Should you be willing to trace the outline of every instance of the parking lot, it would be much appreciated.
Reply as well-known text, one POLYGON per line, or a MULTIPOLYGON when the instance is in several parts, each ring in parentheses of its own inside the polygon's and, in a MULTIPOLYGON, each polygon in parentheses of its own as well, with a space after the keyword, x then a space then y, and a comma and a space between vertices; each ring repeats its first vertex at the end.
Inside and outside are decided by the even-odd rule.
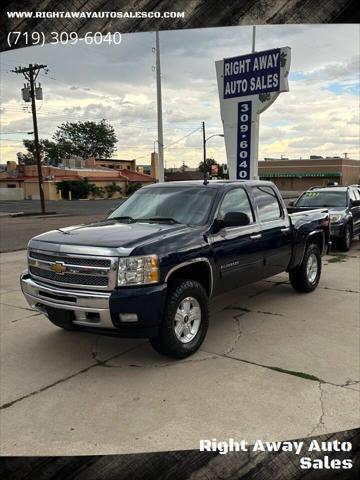
POLYGON ((153 351, 146 340, 134 340, 103 337, 77 332, 65 332, 52 325, 44 316, 29 309, 19 289, 19 275, 26 265, 25 250, 1 254, 1 455, 56 455, 122 453, 198 448, 200 438, 263 440, 285 440, 359 427, 358 405, 360 388, 359 355, 359 272, 360 242, 355 240, 351 251, 346 254, 335 252, 325 258, 322 278, 319 288, 311 294, 294 293, 285 274, 228 293, 212 301, 210 329, 201 350, 187 360, 175 361, 162 357, 153 351))

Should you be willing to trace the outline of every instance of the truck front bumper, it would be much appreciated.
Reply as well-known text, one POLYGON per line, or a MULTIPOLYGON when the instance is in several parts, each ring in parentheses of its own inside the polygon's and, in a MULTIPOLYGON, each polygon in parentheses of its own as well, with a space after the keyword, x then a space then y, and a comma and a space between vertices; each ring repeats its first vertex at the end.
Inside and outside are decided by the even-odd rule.
POLYGON ((335 239, 339 239, 343 237, 344 235, 345 225, 347 224, 343 223, 345 224, 331 224, 330 227, 330 234, 331 238, 335 239))
POLYGON ((26 269, 21 275, 20 281, 22 291, 27 301, 32 308, 48 316, 48 308, 64 311, 64 315, 71 313, 72 324, 75 329, 84 330, 94 333, 112 335, 133 338, 144 338, 157 336, 164 312, 166 299, 167 285, 163 284, 148 286, 115 289, 111 292, 99 292, 61 288, 33 280, 26 269))

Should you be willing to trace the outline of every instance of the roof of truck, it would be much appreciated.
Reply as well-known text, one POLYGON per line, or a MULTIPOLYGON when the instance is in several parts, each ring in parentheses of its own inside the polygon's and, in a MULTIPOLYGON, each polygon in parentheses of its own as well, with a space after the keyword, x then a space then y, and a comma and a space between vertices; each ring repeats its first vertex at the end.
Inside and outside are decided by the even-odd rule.
POLYGON ((328 186, 326 187, 315 187, 307 191, 336 191, 345 192, 350 188, 346 186, 328 186))
POLYGON ((210 180, 205 185, 203 180, 193 180, 191 181, 179 181, 163 182, 150 185, 143 188, 171 187, 190 187, 199 186, 210 187, 221 188, 228 185, 241 184, 254 185, 254 186, 258 185, 262 185, 266 184, 273 185, 273 183, 269 181, 255 180, 210 180))

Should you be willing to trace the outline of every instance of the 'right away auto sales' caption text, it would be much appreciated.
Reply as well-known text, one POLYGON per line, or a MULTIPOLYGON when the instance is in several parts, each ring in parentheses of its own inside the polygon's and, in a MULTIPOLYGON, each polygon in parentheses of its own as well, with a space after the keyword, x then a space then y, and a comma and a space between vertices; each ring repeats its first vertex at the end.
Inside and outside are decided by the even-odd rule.
POLYGON ((307 445, 302 441, 276 441, 269 442, 260 440, 256 440, 254 444, 250 446, 247 441, 243 440, 236 441, 232 437, 225 441, 219 441, 215 438, 211 439, 201 439, 199 447, 200 451, 217 451, 221 454, 226 454, 232 452, 247 452, 251 451, 256 452, 293 452, 301 457, 299 461, 301 469, 351 469, 353 464, 351 459, 342 459, 332 458, 331 460, 327 454, 322 458, 313 458, 305 456, 307 452, 350 452, 352 449, 352 443, 347 441, 341 442, 337 440, 331 441, 322 441, 313 440, 307 445))

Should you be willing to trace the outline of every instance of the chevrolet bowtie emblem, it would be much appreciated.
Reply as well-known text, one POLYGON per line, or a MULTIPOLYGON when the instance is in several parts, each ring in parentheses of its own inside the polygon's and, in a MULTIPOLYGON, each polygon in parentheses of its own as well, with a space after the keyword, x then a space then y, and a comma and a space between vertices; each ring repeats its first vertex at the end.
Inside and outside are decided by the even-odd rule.
POLYGON ((55 262, 51 267, 51 268, 54 272, 58 274, 62 274, 66 272, 67 269, 65 265, 61 262, 55 262))

